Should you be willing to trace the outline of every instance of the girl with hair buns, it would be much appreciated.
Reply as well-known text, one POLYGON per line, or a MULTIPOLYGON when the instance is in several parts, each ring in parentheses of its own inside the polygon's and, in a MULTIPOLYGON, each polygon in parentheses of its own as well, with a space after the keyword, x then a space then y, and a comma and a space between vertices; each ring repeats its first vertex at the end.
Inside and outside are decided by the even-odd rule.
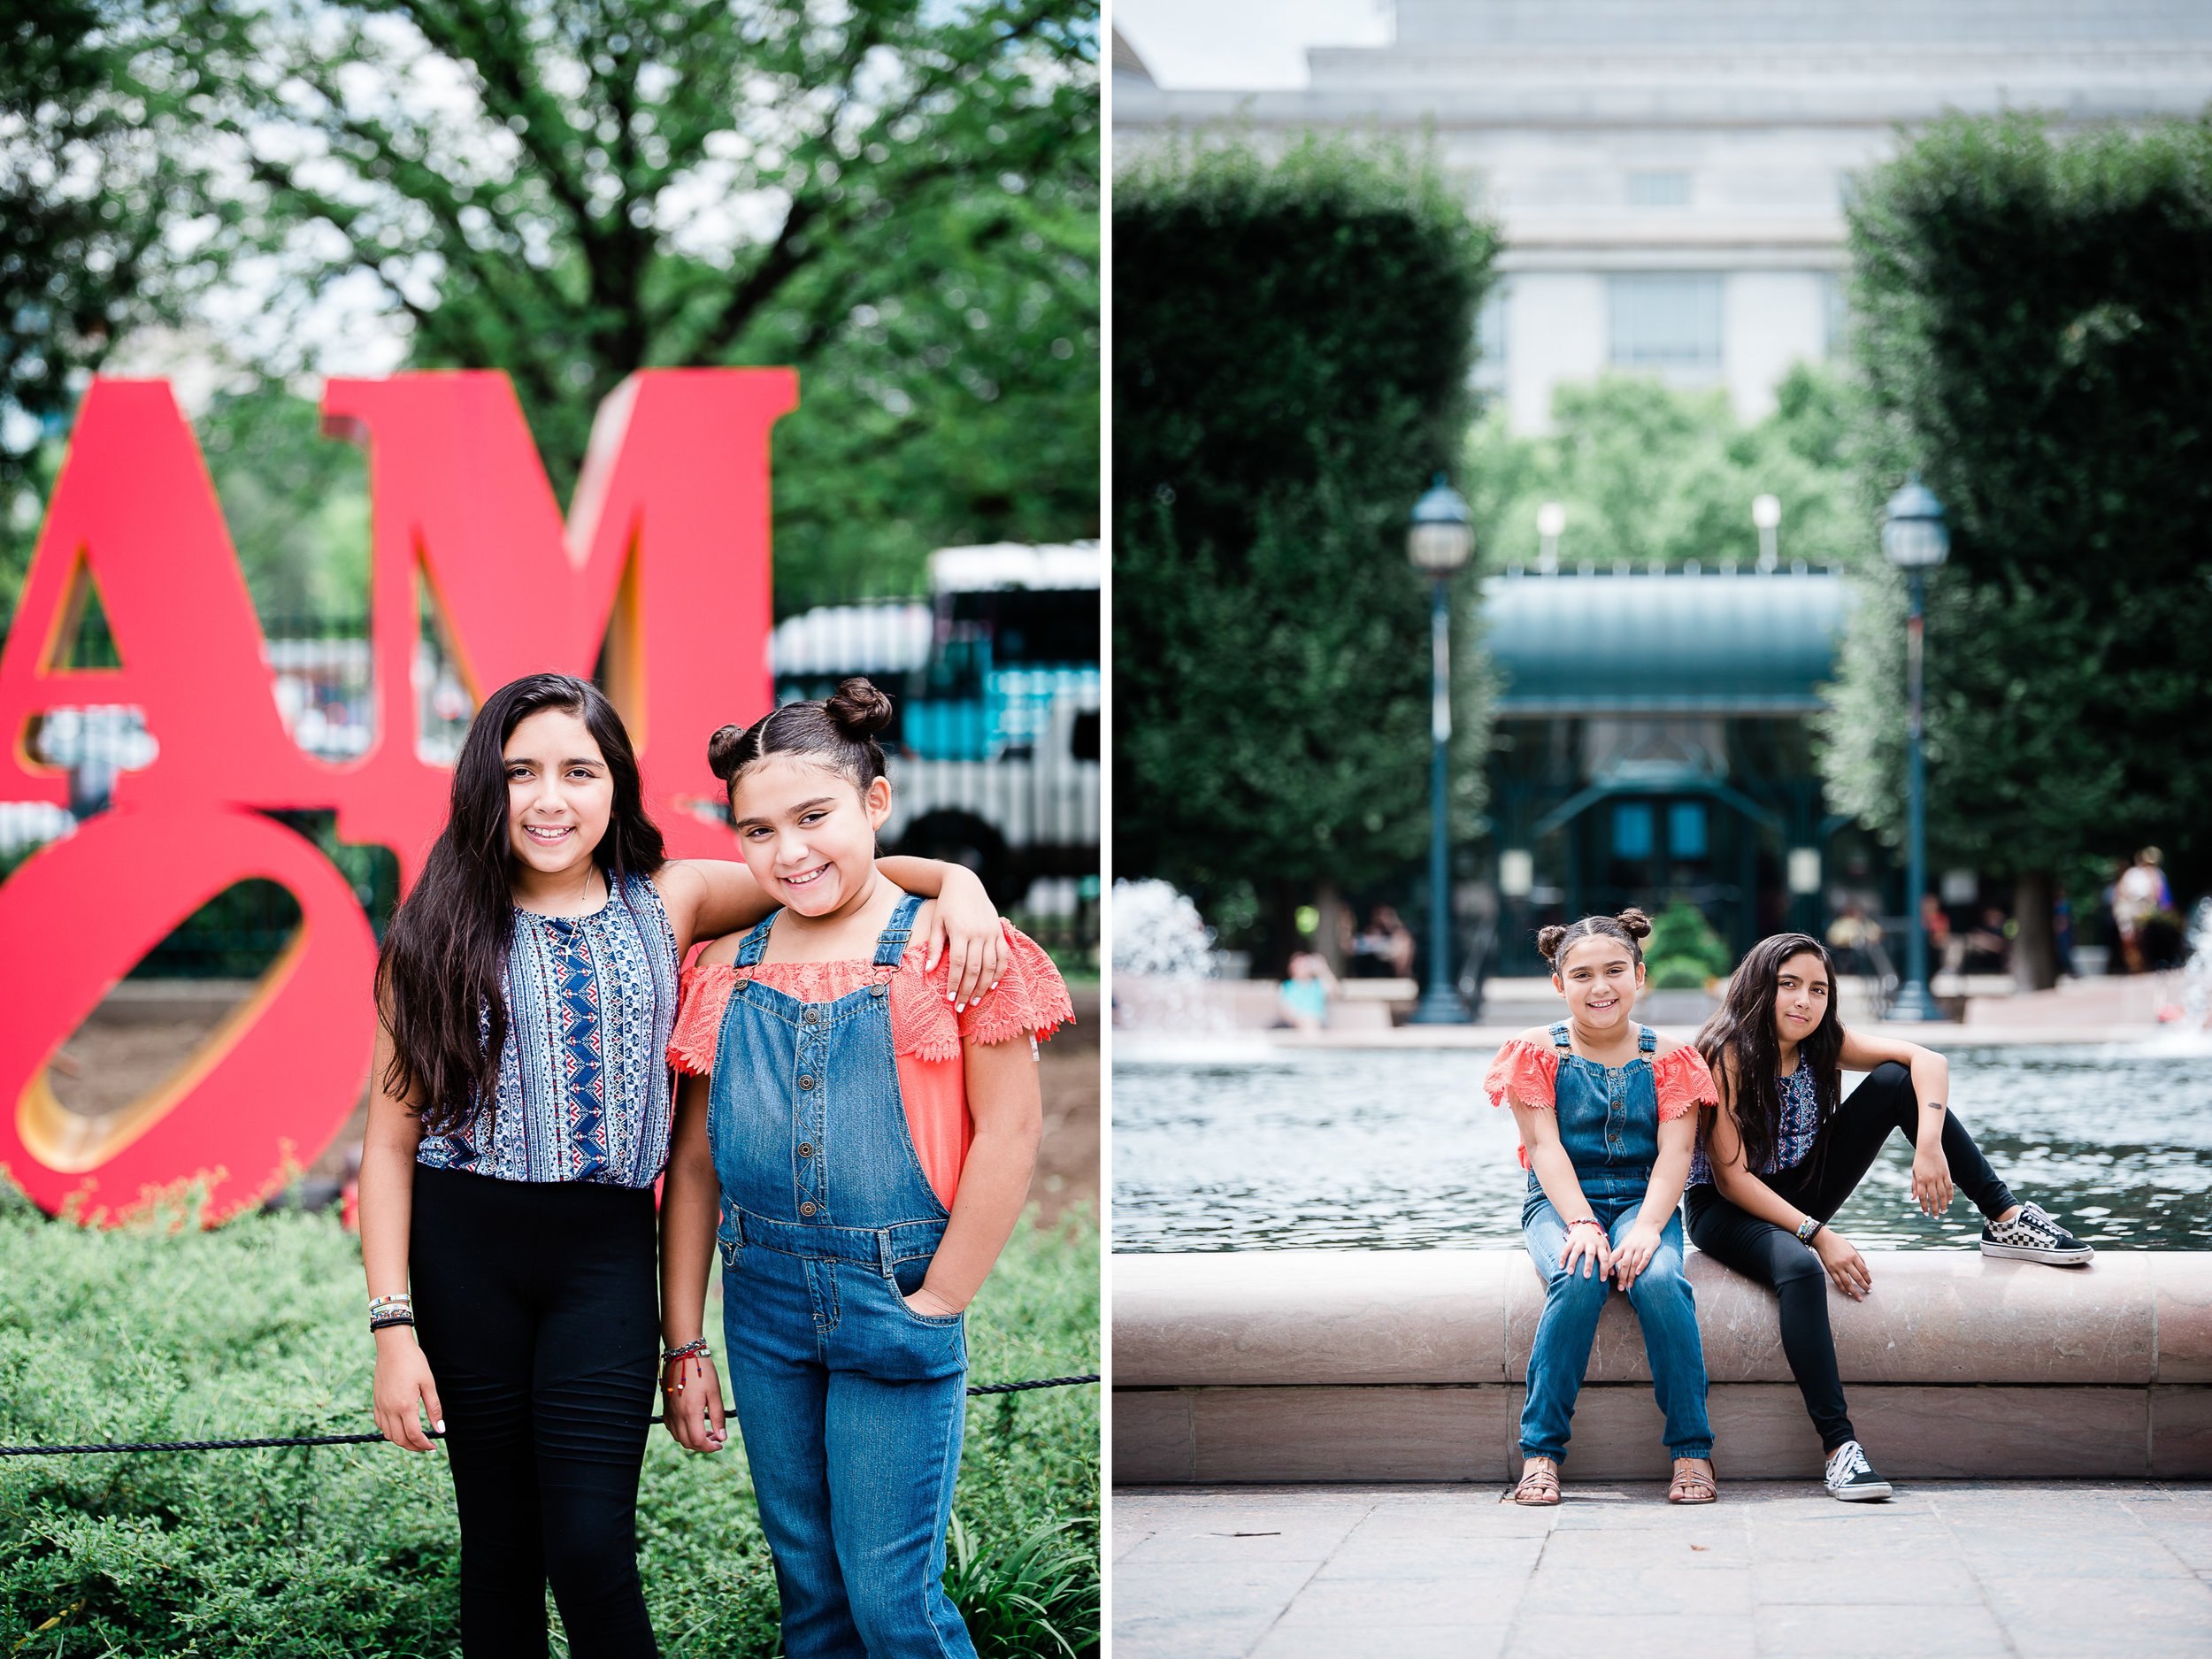
POLYGON ((791 1659, 973 1655, 976 1651, 941 1581, 964 1422, 966 1358, 962 1317, 1020 1216, 1041 1131, 1035 1039, 1073 1018, 1064 985, 1041 948, 1006 927, 1007 971, 978 1001, 949 1002, 942 974, 910 940, 918 901, 878 872, 871 855, 892 801, 876 736, 891 717, 888 699, 857 678, 826 701, 787 704, 749 728, 723 727, 710 745, 749 866, 780 910, 741 939, 718 941, 687 973, 670 1059, 683 1077, 662 1217, 664 1356, 670 1432, 690 1450, 717 1452, 726 1442, 718 1378, 702 1331, 705 1277, 718 1248, 724 1271, 724 1332, 732 1394, 780 1592, 783 1644, 791 1659))
MULTIPOLYGON (((449 818, 385 937, 375 980, 380 1024, 359 1186, 379 1428, 396 1444, 426 1452, 431 1432, 445 1435, 461 1529, 460 1634, 469 1656, 546 1653, 549 1583, 574 1655, 634 1656, 657 1652, 637 1571, 634 1512, 656 1376, 654 1185, 669 1155, 672 1084, 662 1056, 676 1018, 678 967, 693 941, 750 924, 769 907, 750 869, 734 862, 664 858, 662 835, 644 810, 639 767, 620 718, 595 685, 547 672, 500 687, 473 718, 454 770, 449 818)), ((943 927, 980 987, 994 971, 1003 935, 987 899, 969 872, 921 860, 892 860, 899 878, 942 890, 943 927)))
POLYGON ((1493 1104, 1509 1108, 1522 1135, 1521 1165, 1530 1172, 1523 1217, 1525 1246, 1546 1285, 1546 1302, 1532 1340, 1519 1437, 1525 1464, 1514 1501, 1536 1505, 1557 1504, 1571 1417, 1610 1285, 1627 1294, 1639 1319, 1674 1469, 1669 1502, 1702 1504, 1715 1500, 1704 1363, 1692 1289, 1684 1277, 1681 1225, 1676 1214, 1694 1148, 1698 1108, 1716 1100, 1711 1077, 1694 1047, 1666 1040, 1629 1018, 1646 974, 1640 941, 1651 932, 1645 914, 1635 910, 1544 928, 1537 940, 1567 1006, 1567 1018, 1519 1033, 1502 1046, 1484 1082, 1493 1104))

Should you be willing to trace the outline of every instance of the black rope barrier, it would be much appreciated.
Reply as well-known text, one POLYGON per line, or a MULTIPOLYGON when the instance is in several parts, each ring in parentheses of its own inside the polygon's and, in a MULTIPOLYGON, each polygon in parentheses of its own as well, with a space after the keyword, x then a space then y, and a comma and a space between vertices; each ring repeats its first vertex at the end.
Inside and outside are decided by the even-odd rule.
MULTIPOLYGON (((378 1443, 386 1439, 380 1432, 334 1435, 273 1437, 227 1440, 159 1441, 37 1446, 0 1447, 0 1457, 100 1454, 187 1452, 311 1447, 378 1443)), ((1046 1388, 1094 1384, 1102 1380, 1098 1374, 1083 1375, 970 1386, 965 1390, 969 1396, 1002 1395, 1046 1388)), ((666 1417, 656 1417, 651 1425, 665 1425, 666 1417)), ((434 1432, 426 1431, 433 1439, 442 1438, 434 1432)))

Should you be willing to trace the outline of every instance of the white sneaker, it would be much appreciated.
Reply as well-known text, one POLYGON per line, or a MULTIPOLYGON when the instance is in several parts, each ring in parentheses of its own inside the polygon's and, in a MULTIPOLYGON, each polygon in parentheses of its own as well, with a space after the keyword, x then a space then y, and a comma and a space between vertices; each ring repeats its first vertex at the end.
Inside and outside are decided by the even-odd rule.
POLYGON ((1892 1486, 1874 1471, 1860 1443, 1854 1439, 1839 1447, 1827 1459, 1823 1479, 1831 1495, 1843 1502, 1864 1502, 1886 1500, 1892 1495, 1892 1486))

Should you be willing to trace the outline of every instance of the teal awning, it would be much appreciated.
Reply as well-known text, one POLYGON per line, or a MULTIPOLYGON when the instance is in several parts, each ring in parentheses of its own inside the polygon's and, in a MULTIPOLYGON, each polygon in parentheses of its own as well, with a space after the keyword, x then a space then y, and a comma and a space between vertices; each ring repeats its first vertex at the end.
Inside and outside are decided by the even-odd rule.
POLYGON ((1694 713, 1770 715, 1805 713, 1823 706, 1816 687, 1833 678, 1835 652, 1848 602, 1844 579, 1829 573, 1593 573, 1494 576, 1483 583, 1484 645, 1502 680, 1501 716, 1694 713))

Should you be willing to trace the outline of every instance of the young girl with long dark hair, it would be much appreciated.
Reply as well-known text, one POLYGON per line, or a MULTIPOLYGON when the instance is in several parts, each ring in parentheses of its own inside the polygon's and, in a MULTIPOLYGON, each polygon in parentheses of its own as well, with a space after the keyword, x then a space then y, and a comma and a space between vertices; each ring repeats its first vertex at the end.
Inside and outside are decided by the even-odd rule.
POLYGON ((1694 1048, 1667 1040, 1629 1017, 1646 975, 1640 941, 1651 931, 1647 917, 1637 910, 1543 928, 1537 941, 1567 1006, 1567 1018, 1522 1033, 1502 1048, 1484 1082, 1492 1102, 1510 1108, 1522 1138, 1521 1164, 1530 1172, 1524 1208, 1525 1243, 1546 1285, 1546 1301, 1532 1341, 1519 1436, 1525 1463, 1517 1503, 1556 1504, 1571 1420, 1609 1286, 1628 1294, 1641 1329, 1674 1470, 1669 1501, 1684 1504, 1715 1501, 1706 1375, 1693 1292, 1682 1272, 1682 1232, 1676 1210, 1690 1165, 1698 1107, 1714 1100, 1712 1080, 1694 1048))
MULTIPOLYGON (((745 926, 768 906, 742 864, 664 859, 662 837, 644 810, 638 766, 618 716, 595 686, 565 675, 535 674, 499 688, 475 717, 454 771, 449 820, 386 934, 377 975, 380 1028, 360 1179, 361 1232, 377 1351, 374 1401, 380 1428, 397 1445, 428 1450, 421 1415, 447 1440, 462 1532, 461 1632, 469 1659, 546 1654, 549 1582, 576 1656, 656 1654, 635 1565, 634 1497, 654 1399, 657 1305, 654 1184, 667 1157, 672 1114, 665 1048, 675 1018, 679 964, 694 940, 745 926)), ((972 877, 922 860, 894 860, 902 879, 956 894, 963 1000, 995 977, 1002 946, 997 918, 972 877)))
POLYGON ((1874 1471, 1847 1413, 1825 1299, 1827 1282, 1855 1300, 1865 1296, 1872 1279, 1863 1256, 1827 1223, 1856 1188, 1893 1131, 1913 1146, 1913 1198, 1932 1218, 1962 1190, 1985 1217, 1979 1246, 1985 1254, 2071 1266, 2094 1255, 2037 1205, 2018 1203, 1947 1105, 1947 1063, 1940 1054, 1899 1038, 1847 1032, 1832 1006, 1836 975, 1826 947, 1805 933, 1781 933, 1757 943, 1734 971, 1724 1004, 1695 1039, 1719 1091, 1691 1169, 1686 1205, 1691 1238, 1701 1251, 1778 1292, 1783 1348, 1824 1448, 1824 1486, 1841 1501, 1884 1500, 1892 1489, 1874 1471), (1843 1070, 1869 1073, 1847 1098, 1840 1094, 1843 1070))
POLYGON ((892 711, 881 692, 856 678, 825 702, 787 704, 749 728, 724 727, 710 745, 750 869, 780 909, 742 938, 717 942, 688 973, 672 1057, 684 1077, 662 1219, 665 1388, 671 1432, 691 1450, 715 1452, 726 1443, 719 1383, 702 1328, 706 1278, 718 1245, 724 1270, 724 1330, 731 1390, 780 1588, 784 1651, 793 1659, 973 1659, 975 1649, 941 1581, 964 1423, 966 1356, 962 1316, 1018 1220, 1041 1133, 1035 1041, 1073 1016, 1064 984, 1042 950, 1008 927, 1008 969, 996 987, 961 1011, 910 939, 918 902, 872 865, 868 852, 892 800, 876 735, 892 711))

